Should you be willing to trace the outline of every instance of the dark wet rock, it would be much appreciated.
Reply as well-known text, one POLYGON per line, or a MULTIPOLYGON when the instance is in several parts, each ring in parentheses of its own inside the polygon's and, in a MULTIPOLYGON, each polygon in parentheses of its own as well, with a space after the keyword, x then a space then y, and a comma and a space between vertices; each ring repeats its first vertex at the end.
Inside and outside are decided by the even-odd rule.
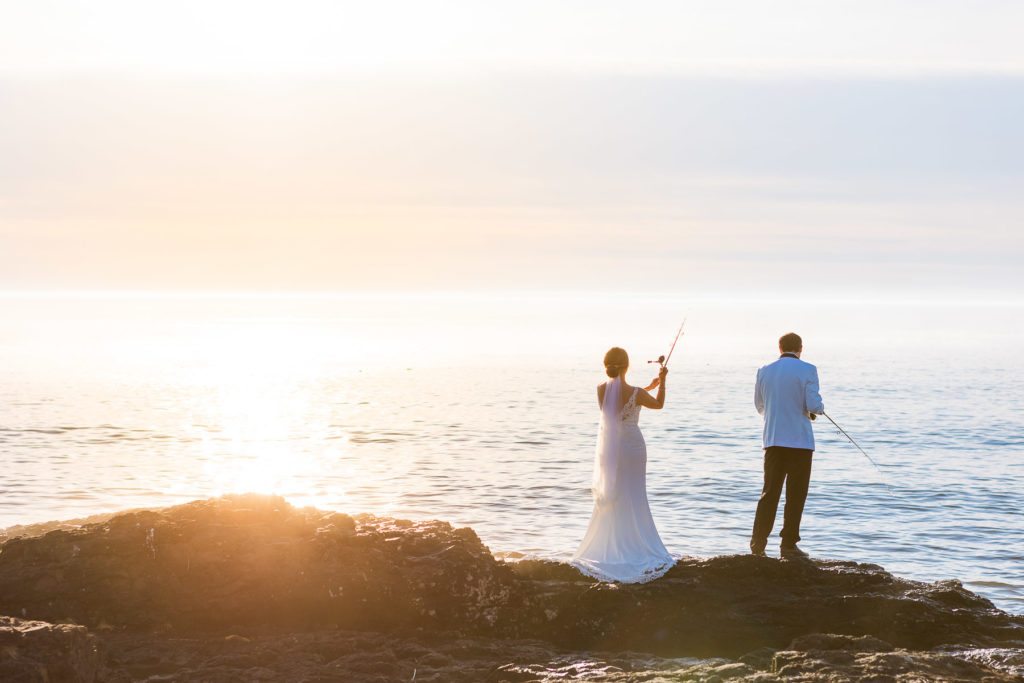
MULTIPOLYGON (((875 565, 825 560, 790 562, 747 555, 682 560, 661 579, 639 586, 591 581, 566 564, 529 560, 511 564, 497 561, 470 529, 456 529, 443 522, 416 522, 295 508, 278 497, 248 495, 206 500, 158 510, 135 511, 90 524, 7 541, 0 550, 0 614, 86 625, 72 637, 97 640, 109 651, 98 680, 196 680, 408 680, 414 670, 418 680, 529 680, 583 677, 596 680, 805 680, 947 676, 948 680, 1011 680, 1024 642, 1024 617, 1008 615, 952 580, 928 584, 897 578, 875 565)), ((73 670, 74 651, 52 646, 56 663, 73 670)))
POLYGON ((85 517, 61 520, 57 520, 21 525, 14 525, 0 530, 0 545, 13 538, 20 537, 33 537, 40 536, 55 530, 64 530, 71 531, 79 529, 88 524, 94 524, 104 522, 119 514, 142 511, 149 508, 136 508, 138 509, 123 510, 116 512, 109 512, 96 514, 85 517))
POLYGON ((87 625, 140 628, 220 628, 257 624, 385 629, 409 626, 487 628, 498 622, 513 605, 510 592, 514 583, 510 568, 498 563, 470 529, 454 529, 446 522, 412 522, 294 508, 279 497, 248 495, 206 500, 159 510, 128 513, 74 530, 55 530, 40 537, 10 539, 0 551, 0 612, 55 621, 68 618, 87 625))
POLYGON ((861 652, 891 652, 896 649, 889 643, 870 636, 855 637, 832 634, 810 634, 796 638, 786 649, 803 651, 824 650, 843 650, 861 652))
POLYGON ((738 658, 738 661, 745 663, 755 669, 766 669, 770 668, 777 649, 769 647, 763 647, 751 652, 746 653, 738 658))
POLYGON ((997 681, 1020 680, 1008 667, 994 668, 992 664, 973 660, 958 653, 924 652, 899 649, 873 638, 855 638, 821 634, 797 639, 788 649, 775 653, 770 672, 785 680, 874 681, 917 680, 970 681, 997 681))
POLYGON ((639 649, 662 655, 719 656, 736 657, 761 647, 781 648, 803 634, 824 633, 875 637, 899 647, 928 650, 945 644, 993 645, 1010 642, 1017 648, 1024 640, 1024 618, 1000 612, 987 600, 968 591, 954 580, 928 584, 899 579, 876 565, 826 560, 791 562, 749 555, 682 560, 662 578, 648 584, 624 585, 599 583, 586 580, 566 581, 564 564, 534 562, 523 567, 521 576, 530 586, 518 619, 524 634, 576 649, 639 649))
POLYGON ((458 683, 584 680, 618 683, 673 681, 776 683, 784 681, 920 681, 927 680, 1000 682, 1019 680, 1014 674, 952 654, 895 650, 889 653, 847 651, 839 648, 833 638, 832 649, 801 651, 794 646, 779 652, 766 669, 724 659, 666 659, 635 652, 601 653, 564 651, 539 641, 452 637, 445 633, 388 633, 332 630, 271 633, 247 636, 229 635, 178 636, 165 633, 103 633, 105 656, 93 679, 50 678, 54 680, 92 680, 109 683, 126 683, 130 681, 217 681, 221 682, 280 681, 404 681, 458 683))
POLYGON ((5 681, 45 682, 50 681, 85 682, 94 680, 100 668, 101 657, 96 639, 82 626, 31 621, 0 616, 0 680, 5 681))
POLYGON ((1024 681, 1024 648, 983 648, 979 649, 964 650, 948 653, 958 658, 963 659, 1016 676, 1018 680, 1024 681))
POLYGON ((230 640, 213 636, 173 638, 160 634, 139 635, 117 634, 108 636, 110 656, 100 681, 141 680, 157 676, 166 681, 401 681, 474 682, 493 680, 523 680, 519 675, 504 676, 499 671, 508 661, 547 662, 560 657, 550 647, 537 642, 458 638, 443 634, 391 634, 331 630, 265 635, 230 640))

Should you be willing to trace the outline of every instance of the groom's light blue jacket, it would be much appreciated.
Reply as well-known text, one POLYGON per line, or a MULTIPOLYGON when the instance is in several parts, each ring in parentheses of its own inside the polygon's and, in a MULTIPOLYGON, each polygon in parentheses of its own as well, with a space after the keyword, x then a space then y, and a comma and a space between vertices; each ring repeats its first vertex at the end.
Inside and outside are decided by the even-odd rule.
POLYGON ((812 450, 816 447, 809 414, 820 414, 825 411, 819 391, 819 382, 816 367, 793 356, 784 355, 775 361, 758 369, 755 385, 754 400, 756 409, 764 418, 763 447, 778 446, 812 450))

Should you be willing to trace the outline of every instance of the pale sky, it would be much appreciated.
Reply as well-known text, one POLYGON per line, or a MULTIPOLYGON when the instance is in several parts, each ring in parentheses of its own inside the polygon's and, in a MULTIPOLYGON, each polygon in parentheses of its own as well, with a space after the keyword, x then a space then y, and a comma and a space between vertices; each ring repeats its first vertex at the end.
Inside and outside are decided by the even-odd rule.
POLYGON ((1023 3, 1009 2, 361 2, 0 2, 0 289, 616 289, 716 292, 754 290, 1020 294, 1024 289, 1024 130, 1023 3))

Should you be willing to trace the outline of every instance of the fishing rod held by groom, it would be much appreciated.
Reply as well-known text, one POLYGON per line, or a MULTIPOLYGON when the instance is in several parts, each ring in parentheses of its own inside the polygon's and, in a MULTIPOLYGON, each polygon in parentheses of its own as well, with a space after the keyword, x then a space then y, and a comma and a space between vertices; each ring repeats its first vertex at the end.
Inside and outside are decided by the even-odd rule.
POLYGON ((764 485, 757 507, 749 549, 755 555, 763 556, 775 519, 783 485, 786 489, 783 527, 781 531, 780 556, 789 559, 808 558, 807 554, 796 546, 800 540, 799 527, 809 485, 812 457, 815 444, 811 422, 817 414, 824 413, 816 366, 801 360, 802 341, 799 335, 790 332, 779 339, 780 358, 758 370, 754 389, 754 403, 757 410, 764 418, 763 442, 764 454, 764 485))

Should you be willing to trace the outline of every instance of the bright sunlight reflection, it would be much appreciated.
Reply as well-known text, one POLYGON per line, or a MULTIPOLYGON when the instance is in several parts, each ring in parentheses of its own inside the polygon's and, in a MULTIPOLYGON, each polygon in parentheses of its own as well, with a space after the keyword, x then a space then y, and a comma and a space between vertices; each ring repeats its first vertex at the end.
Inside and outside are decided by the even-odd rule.
POLYGON ((207 347, 203 364, 208 381, 201 419, 190 426, 202 443, 206 475, 220 493, 256 491, 302 497, 308 487, 303 482, 322 468, 324 458, 340 459, 345 440, 329 440, 333 407, 327 396, 317 391, 321 385, 345 380, 365 354, 357 339, 347 346, 333 336, 328 352, 326 340, 315 326, 296 324, 256 324, 230 326, 213 338, 203 335, 207 347), (324 450, 323 443, 339 444, 324 450), (341 355, 342 363, 331 362, 341 355))

